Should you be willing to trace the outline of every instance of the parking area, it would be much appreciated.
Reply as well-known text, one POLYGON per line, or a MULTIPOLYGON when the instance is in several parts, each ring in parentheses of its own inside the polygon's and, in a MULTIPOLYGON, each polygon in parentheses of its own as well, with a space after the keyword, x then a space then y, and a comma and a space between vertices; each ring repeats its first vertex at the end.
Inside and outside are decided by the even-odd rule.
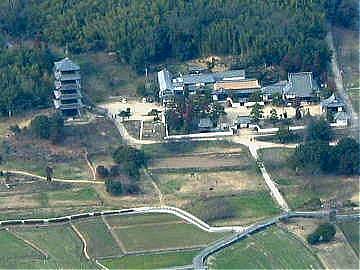
POLYGON ((127 110, 127 108, 130 108, 130 112, 131 114, 129 118, 129 120, 137 120, 152 121, 154 118, 154 116, 148 116, 148 113, 153 109, 157 109, 158 111, 162 111, 163 109, 161 106, 155 103, 144 103, 138 100, 127 100, 126 102, 122 101, 114 101, 101 104, 99 106, 103 108, 108 110, 111 114, 117 114, 121 111, 127 110))

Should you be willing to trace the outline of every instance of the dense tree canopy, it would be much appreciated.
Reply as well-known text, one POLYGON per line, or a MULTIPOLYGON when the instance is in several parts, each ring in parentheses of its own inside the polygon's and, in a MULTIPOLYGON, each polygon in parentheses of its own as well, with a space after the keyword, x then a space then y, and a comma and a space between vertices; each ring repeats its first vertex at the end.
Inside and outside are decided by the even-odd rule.
POLYGON ((52 141, 54 143, 56 143, 62 140, 64 136, 64 120, 60 114, 55 114, 49 117, 45 115, 41 115, 37 116, 33 119, 32 120, 30 124, 30 130, 33 135, 38 138, 43 139, 48 139, 52 141))
POLYGON ((325 70, 330 56, 329 50, 324 40, 326 33, 325 24, 327 0, 309 1, 287 0, 278 1, 246 0, 223 1, 215 0, 198 0, 194 1, 176 0, 139 0, 135 1, 123 0, 13 0, 0 3, 0 30, 14 37, 36 38, 64 47, 67 43, 72 52, 104 50, 117 52, 120 60, 130 64, 140 72, 146 64, 163 60, 169 57, 174 57, 181 60, 208 54, 227 54, 236 55, 244 64, 281 64, 287 71, 310 70, 320 73, 325 70))
POLYGON ((28 48, 18 47, 10 49, 0 49, 0 89, 1 93, 0 98, 0 115, 4 115, 13 114, 19 111, 44 106, 49 104, 51 95, 52 80, 50 75, 53 59, 49 51, 40 47, 28 48))

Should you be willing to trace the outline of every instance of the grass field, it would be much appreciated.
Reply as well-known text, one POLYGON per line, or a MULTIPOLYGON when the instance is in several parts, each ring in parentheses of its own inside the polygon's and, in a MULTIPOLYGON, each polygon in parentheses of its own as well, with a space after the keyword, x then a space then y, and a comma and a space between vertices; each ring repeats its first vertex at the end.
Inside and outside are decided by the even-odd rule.
MULTIPOLYGON (((355 253, 347 242, 346 238, 337 225, 336 227, 336 233, 334 239, 328 243, 324 243, 310 246, 311 248, 327 269, 358 269, 358 258, 355 253)), ((287 231, 289 231, 296 235, 304 241, 306 241, 306 237, 311 233, 315 231, 318 226, 326 222, 326 220, 314 219, 298 218, 294 218, 284 223, 278 224, 282 227, 287 231)))
POLYGON ((90 262, 86 260, 82 253, 82 243, 81 241, 69 226, 52 226, 54 227, 32 228, 20 228, 16 230, 16 233, 35 244, 40 248, 48 253, 49 257, 46 263, 47 263, 49 268, 79 268, 95 268, 90 262))
POLYGON ((190 248, 198 246, 202 246, 224 236, 224 234, 207 233, 190 224, 186 224, 181 220, 175 216, 166 214, 146 214, 148 215, 112 216, 106 218, 108 222, 124 245, 127 251, 150 251, 162 249, 190 248))
POLYGON ((339 223, 339 226, 344 234, 349 243, 352 247, 358 256, 359 256, 360 242, 359 233, 359 229, 360 223, 356 221, 353 221, 349 222, 345 222, 339 223))
POLYGON ((276 205, 267 191, 247 191, 249 192, 244 192, 231 196, 219 197, 215 197, 204 200, 199 200, 189 205, 187 210, 194 214, 196 216, 206 219, 208 209, 212 205, 216 205, 216 201, 219 201, 220 205, 223 202, 228 204, 233 211, 234 216, 229 219, 223 219, 207 220, 211 223, 220 224, 228 222, 235 221, 242 224, 247 222, 250 220, 259 219, 273 215, 279 214, 279 210, 276 205))
POLYGON ((33 266, 32 262, 40 264, 43 256, 37 251, 30 246, 25 243, 14 236, 9 232, 4 230, 0 230, 0 268, 3 269, 22 268, 20 267, 28 265, 26 268, 33 266))
POLYGON ((99 204, 101 203, 97 194, 95 190, 91 187, 86 187, 82 188, 77 188, 69 190, 61 191, 55 191, 46 193, 48 200, 50 206, 54 206, 75 205, 94 205, 99 204))
POLYGON ((172 224, 161 223, 150 226, 143 226, 139 225, 125 228, 117 228, 114 230, 124 244, 127 251, 140 251, 138 250, 148 251, 166 249, 191 248, 205 245, 217 239, 221 238, 225 234, 220 234, 208 233, 201 230, 192 225, 182 223, 172 224))
POLYGON ((322 268, 322 266, 316 257, 298 240, 293 236, 286 232, 276 227, 272 227, 255 234, 221 251, 208 259, 208 264, 211 269, 311 269, 322 268))
POLYGON ((110 269, 154 269, 167 268, 176 266, 191 265, 193 257, 195 257, 199 250, 191 250, 189 251, 173 252, 169 252, 157 254, 139 255, 130 255, 119 258, 102 260, 100 262, 110 269))
POLYGON ((81 232, 85 239, 87 243, 90 256, 97 258, 101 257, 121 255, 122 253, 119 247, 111 235, 101 218, 97 218, 95 219, 91 219, 87 221, 82 221, 75 224, 76 228, 81 232))
POLYGON ((119 216, 117 215, 105 217, 110 226, 116 227, 127 226, 142 224, 142 225, 149 224, 169 222, 179 222, 182 220, 174 215, 166 214, 144 214, 142 215, 137 215, 119 216))
POLYGON ((287 160, 294 150, 293 149, 279 148, 269 148, 267 149, 261 149, 259 152, 262 159, 269 173, 276 183, 279 184, 280 191, 285 197, 291 208, 305 209, 306 208, 312 207, 309 203, 315 199, 319 199, 324 200, 336 198, 340 202, 352 199, 358 204, 356 195, 359 188, 358 178, 355 176, 345 176, 322 174, 315 174, 297 173, 291 168, 290 168, 287 160))

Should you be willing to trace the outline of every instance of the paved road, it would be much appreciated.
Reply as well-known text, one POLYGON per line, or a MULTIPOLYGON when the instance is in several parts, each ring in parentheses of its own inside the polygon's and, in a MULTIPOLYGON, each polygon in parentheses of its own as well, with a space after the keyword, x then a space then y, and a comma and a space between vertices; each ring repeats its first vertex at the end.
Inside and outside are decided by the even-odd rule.
POLYGON ((334 51, 333 52, 331 63, 331 67, 333 72, 336 86, 338 94, 345 102, 347 106, 347 111, 350 113, 352 126, 353 125, 358 126, 359 124, 359 120, 358 115, 354 110, 350 99, 344 88, 342 77, 340 73, 339 66, 337 60, 336 51, 333 42, 333 36, 331 30, 330 30, 327 35, 326 39, 329 46, 330 50, 334 51))
POLYGON ((169 206, 164 206, 154 207, 148 206, 150 207, 142 207, 125 209, 83 213, 53 218, 35 219, 26 219, 6 220, 0 221, 0 226, 17 225, 29 224, 34 225, 38 224, 62 222, 69 222, 69 221, 87 218, 95 216, 118 215, 146 214, 147 213, 166 213, 170 214, 175 215, 189 223, 196 226, 201 229, 208 232, 240 232, 246 229, 246 227, 240 226, 227 226, 217 227, 211 226, 195 216, 190 213, 178 208, 169 206))

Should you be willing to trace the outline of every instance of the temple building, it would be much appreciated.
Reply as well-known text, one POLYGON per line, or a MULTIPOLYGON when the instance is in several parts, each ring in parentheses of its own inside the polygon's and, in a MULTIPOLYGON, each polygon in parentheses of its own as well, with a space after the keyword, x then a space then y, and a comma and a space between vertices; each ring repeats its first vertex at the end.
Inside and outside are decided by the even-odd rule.
POLYGON ((54 63, 55 86, 54 95, 54 104, 56 109, 61 111, 64 116, 72 117, 81 116, 81 108, 83 107, 81 91, 81 82, 80 67, 68 58, 67 57, 62 60, 54 63))

